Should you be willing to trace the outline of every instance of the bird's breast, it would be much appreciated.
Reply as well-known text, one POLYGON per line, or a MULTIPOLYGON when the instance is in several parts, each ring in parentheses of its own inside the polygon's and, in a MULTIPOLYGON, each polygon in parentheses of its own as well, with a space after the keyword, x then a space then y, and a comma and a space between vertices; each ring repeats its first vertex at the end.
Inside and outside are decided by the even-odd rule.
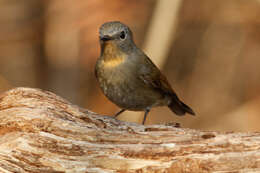
POLYGON ((115 44, 111 41, 107 41, 102 45, 102 49, 101 56, 98 60, 97 64, 96 65, 96 74, 101 87, 105 94, 107 94, 122 84, 127 79, 126 74, 129 71, 125 67, 127 59, 127 55, 120 51, 115 44))

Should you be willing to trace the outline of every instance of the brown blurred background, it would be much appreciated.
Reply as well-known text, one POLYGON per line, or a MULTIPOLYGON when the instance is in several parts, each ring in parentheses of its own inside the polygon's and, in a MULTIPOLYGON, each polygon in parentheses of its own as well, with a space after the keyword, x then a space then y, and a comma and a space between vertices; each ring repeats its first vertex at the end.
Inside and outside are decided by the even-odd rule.
MULTIPOLYGON (((115 0, 111 1, 101 0, 94 1, 86 0, 37 0, 2 0, 0 4, 0 93, 15 87, 35 87, 51 91, 65 98, 71 102, 98 113, 112 115, 120 109, 106 99, 98 87, 94 74, 94 68, 95 62, 99 55, 98 30, 99 26, 106 21, 119 20, 128 25, 133 31, 137 45, 144 48, 149 56, 158 64, 180 97, 195 110, 197 116, 176 117, 167 107, 153 109, 146 120, 147 124, 171 122, 179 122, 184 127, 200 129, 227 131, 256 131, 260 129, 260 0, 210 0, 198 0, 194 1, 184 0, 174 0, 175 5, 169 0, 115 0), (153 36, 159 40, 154 42, 153 36)), ((130 113, 120 115, 120 119, 127 121, 130 113)), ((138 119, 142 120, 143 112, 138 119)))

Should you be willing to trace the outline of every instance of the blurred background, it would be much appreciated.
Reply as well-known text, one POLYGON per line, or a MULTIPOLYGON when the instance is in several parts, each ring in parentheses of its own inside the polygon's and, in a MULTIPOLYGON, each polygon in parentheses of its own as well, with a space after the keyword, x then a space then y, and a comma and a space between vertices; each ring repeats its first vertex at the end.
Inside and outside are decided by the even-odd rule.
MULTIPOLYGON (((2 0, 0 6, 0 93, 15 87, 30 87, 39 88, 51 91, 59 95, 73 103, 100 114, 112 115, 120 109, 112 103, 102 94, 94 75, 94 67, 99 54, 98 29, 101 24, 107 21, 119 20, 128 25, 133 31, 135 40, 138 46, 143 48, 152 60, 158 65, 182 100, 193 108, 197 115, 180 117, 176 116, 166 107, 152 109, 145 124, 154 124, 170 122, 178 122, 183 127, 207 130, 230 131, 260 131, 260 125, 260 0, 210 0, 198 0, 194 1, 184 0, 115 0, 111 1, 101 0, 92 1, 88 0, 2 0)), ((120 119, 126 121, 141 122, 144 113, 127 112, 120 115, 120 119)))

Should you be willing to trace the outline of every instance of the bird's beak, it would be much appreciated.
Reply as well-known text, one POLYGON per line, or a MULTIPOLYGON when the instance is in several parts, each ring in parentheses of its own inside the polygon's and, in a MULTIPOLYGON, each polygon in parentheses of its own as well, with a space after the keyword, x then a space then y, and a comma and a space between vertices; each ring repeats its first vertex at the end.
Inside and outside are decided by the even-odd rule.
POLYGON ((102 35, 104 36, 100 36, 100 40, 106 42, 104 41, 108 41, 112 39, 113 38, 108 35, 102 35))

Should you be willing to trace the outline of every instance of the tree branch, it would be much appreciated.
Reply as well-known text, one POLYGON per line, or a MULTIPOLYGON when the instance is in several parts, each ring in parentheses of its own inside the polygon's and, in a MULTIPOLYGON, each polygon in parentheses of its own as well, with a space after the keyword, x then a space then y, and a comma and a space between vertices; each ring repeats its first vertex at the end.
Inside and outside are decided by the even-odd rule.
POLYGON ((197 172, 213 172, 224 171, 228 172, 241 171, 260 171, 260 133, 228 133, 208 132, 174 127, 176 124, 144 126, 132 123, 123 122, 107 116, 101 116, 72 104, 53 93, 37 89, 23 88, 17 88, 2 94, 0 98, 0 171, 7 172, 197 172))

